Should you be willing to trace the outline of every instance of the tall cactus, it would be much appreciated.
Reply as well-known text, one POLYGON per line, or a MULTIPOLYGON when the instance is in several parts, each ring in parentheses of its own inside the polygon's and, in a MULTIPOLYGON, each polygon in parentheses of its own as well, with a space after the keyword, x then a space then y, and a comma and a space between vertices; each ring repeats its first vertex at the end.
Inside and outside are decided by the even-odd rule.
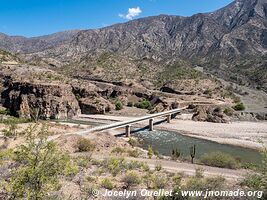
POLYGON ((191 161, 192 165, 194 162, 194 160, 196 152, 196 145, 194 145, 190 147, 190 151, 191 161))

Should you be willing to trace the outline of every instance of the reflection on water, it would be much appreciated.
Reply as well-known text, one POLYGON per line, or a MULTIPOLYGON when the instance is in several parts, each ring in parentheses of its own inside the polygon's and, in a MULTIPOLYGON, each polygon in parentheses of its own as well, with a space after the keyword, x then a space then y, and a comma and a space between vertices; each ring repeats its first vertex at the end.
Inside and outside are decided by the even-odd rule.
POLYGON ((134 133, 134 136, 143 140, 143 148, 148 148, 149 144, 150 145, 161 154, 164 155, 170 156, 173 149, 179 149, 181 152, 183 157, 190 157, 189 151, 190 153, 189 148, 195 144, 196 146, 196 158, 200 158, 203 154, 216 151, 219 151, 230 154, 235 157, 241 159, 242 161, 254 163, 261 163, 261 155, 258 151, 230 145, 226 145, 213 142, 206 140, 199 139, 186 136, 169 131, 155 131, 151 132, 146 130, 134 133))

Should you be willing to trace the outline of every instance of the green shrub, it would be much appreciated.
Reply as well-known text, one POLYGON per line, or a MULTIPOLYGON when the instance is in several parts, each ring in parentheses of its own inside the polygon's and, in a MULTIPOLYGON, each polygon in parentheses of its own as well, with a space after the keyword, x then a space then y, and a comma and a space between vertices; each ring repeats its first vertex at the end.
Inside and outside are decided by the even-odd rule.
POLYGON ((203 155, 201 158, 201 162, 206 165, 217 167, 226 168, 235 169, 239 167, 239 164, 237 160, 233 157, 231 155, 220 152, 211 152, 213 153, 208 153, 203 155))
POLYGON ((263 156, 262 163, 255 171, 255 172, 248 174, 241 183, 241 185, 246 186, 253 190, 263 191, 263 195, 261 199, 267 199, 267 148, 265 147, 262 153, 263 156))
POLYGON ((77 144, 78 152, 90 152, 94 151, 95 147, 95 145, 89 140, 85 138, 82 138, 78 140, 77 144))
POLYGON ((204 169, 199 167, 195 169, 195 177, 199 178, 203 178, 204 176, 204 169))
POLYGON ((117 110, 121 110, 123 107, 123 105, 121 101, 116 101, 115 105, 116 109, 117 110))
POLYGON ((37 126, 29 126, 25 132, 26 136, 26 140, 25 144, 19 146, 14 153, 13 160, 16 166, 17 167, 11 169, 11 176, 8 182, 7 191, 8 189, 10 199, 48 199, 52 191, 58 190, 59 186, 59 181, 60 177, 65 175, 69 175, 73 170, 69 156, 57 149, 56 143, 47 140, 48 134, 47 127, 42 126, 41 130, 37 130, 37 126))
POLYGON ((245 110, 245 107, 243 103, 238 103, 232 108, 237 111, 241 111, 245 110))
POLYGON ((111 152, 111 153, 122 154, 126 151, 122 148, 120 147, 115 147, 111 152))
POLYGON ((133 107, 134 105, 134 103, 132 102, 128 102, 127 106, 129 107, 133 107))
POLYGON ((149 145, 148 149, 148 153, 147 153, 149 158, 151 159, 154 153, 152 146, 149 145))
POLYGON ((162 189, 166 187, 168 180, 166 176, 167 175, 161 174, 155 174, 157 175, 153 176, 153 189, 162 189))
POLYGON ((176 175, 172 177, 172 182, 173 180, 174 185, 179 186, 181 183, 182 178, 181 174, 176 174, 176 175))
POLYGON ((162 165, 159 163, 157 163, 155 167, 156 172, 157 171, 161 171, 162 169, 162 165))
POLYGON ((151 109, 151 105, 150 101, 146 100, 142 100, 141 102, 135 103, 135 105, 134 106, 138 108, 145 109, 151 109))
POLYGON ((124 159, 122 158, 119 159, 113 158, 110 159, 105 161, 107 163, 104 163, 104 168, 106 168, 111 172, 113 176, 115 176, 122 171, 127 169, 126 163, 124 159))
POLYGON ((139 153, 137 149, 133 150, 129 150, 128 152, 128 155, 131 157, 139 157, 139 153))
POLYGON ((16 137, 17 135, 17 131, 18 127, 16 123, 15 122, 11 122, 8 124, 8 128, 3 130, 3 132, 4 136, 9 137, 16 137))
POLYGON ((181 155, 180 150, 176 149, 174 150, 173 148, 171 157, 173 160, 177 160, 180 156, 181 155))
POLYGON ((205 178, 193 177, 189 178, 186 184, 186 190, 200 190, 204 191, 209 190, 209 191, 216 190, 222 190, 225 184, 225 178, 221 177, 222 176, 218 176, 216 177, 209 177, 205 178))
POLYGON ((226 114, 228 116, 232 116, 233 114, 233 110, 230 108, 225 108, 223 112, 225 113, 223 114, 226 114))
POLYGON ((9 113, 9 111, 7 109, 3 108, 0 109, 0 114, 3 115, 8 115, 9 113))
POLYGON ((128 141, 129 144, 133 147, 139 146, 139 143, 137 139, 131 137, 128 141))
POLYGON ((102 180, 101 185, 103 187, 106 189, 111 190, 114 188, 113 184, 111 180, 107 178, 106 178, 102 180))
POLYGON ((124 184, 125 182, 126 188, 128 188, 132 186, 139 185, 141 182, 141 180, 139 176, 136 172, 132 171, 129 172, 128 171, 123 179, 124 184))

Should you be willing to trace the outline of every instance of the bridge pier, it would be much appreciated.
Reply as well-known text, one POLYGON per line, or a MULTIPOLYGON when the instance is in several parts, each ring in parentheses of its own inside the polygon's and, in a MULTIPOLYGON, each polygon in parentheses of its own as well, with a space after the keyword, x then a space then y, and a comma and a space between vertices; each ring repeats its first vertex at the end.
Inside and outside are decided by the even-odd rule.
POLYGON ((171 114, 170 114, 168 115, 167 116, 167 123, 171 123, 171 114))
POLYGON ((131 132, 131 125, 127 125, 126 128, 126 137, 130 137, 131 135, 130 136, 131 132))
POLYGON ((153 131, 154 129, 153 124, 154 126, 153 122, 154 124, 154 119, 152 118, 153 119, 149 119, 149 131, 153 131))

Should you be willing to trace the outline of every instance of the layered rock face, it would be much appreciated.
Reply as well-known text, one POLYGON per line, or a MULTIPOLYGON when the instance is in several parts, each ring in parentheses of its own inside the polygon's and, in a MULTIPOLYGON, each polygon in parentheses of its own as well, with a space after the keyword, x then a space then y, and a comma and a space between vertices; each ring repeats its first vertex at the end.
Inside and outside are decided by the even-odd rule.
POLYGON ((76 115, 80 113, 80 108, 75 96, 72 92, 72 87, 68 85, 44 84, 33 83, 23 82, 10 82, 6 90, 2 92, 1 96, 2 96, 4 106, 9 109, 12 115, 18 115, 22 117, 28 118, 35 117, 31 115, 39 115, 40 118, 47 119, 47 118, 54 119, 62 119, 71 118, 76 115))

